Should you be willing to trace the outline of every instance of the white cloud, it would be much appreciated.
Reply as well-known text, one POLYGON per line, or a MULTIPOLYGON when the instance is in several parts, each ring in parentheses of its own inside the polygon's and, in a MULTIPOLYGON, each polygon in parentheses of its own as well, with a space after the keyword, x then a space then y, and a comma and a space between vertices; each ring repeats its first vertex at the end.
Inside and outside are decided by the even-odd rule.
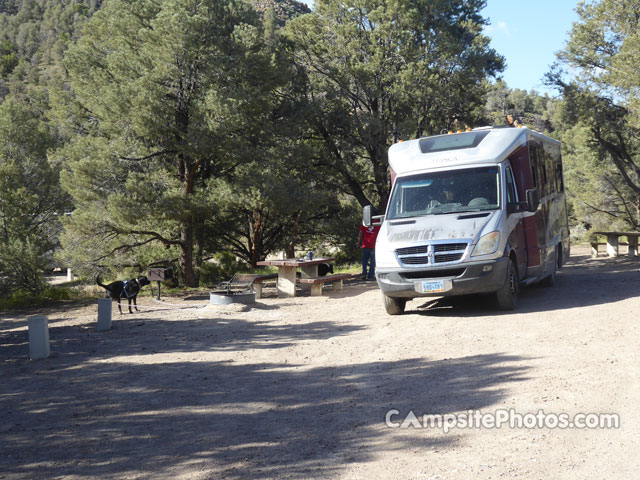
POLYGON ((484 27, 484 33, 489 35, 494 34, 498 32, 502 34, 507 37, 511 37, 518 32, 517 28, 510 27, 505 21, 500 21, 493 25, 488 25, 484 27))
POLYGON ((506 36, 511 37, 512 35, 512 33, 509 27, 506 22, 502 21, 500 23, 499 21, 497 27, 499 31, 503 32, 506 36))

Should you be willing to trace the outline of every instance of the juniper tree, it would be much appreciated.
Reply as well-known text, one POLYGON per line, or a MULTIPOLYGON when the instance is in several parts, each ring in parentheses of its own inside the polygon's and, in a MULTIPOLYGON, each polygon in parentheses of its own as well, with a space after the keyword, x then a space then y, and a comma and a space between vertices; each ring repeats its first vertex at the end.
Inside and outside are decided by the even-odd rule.
MULTIPOLYGON (((567 140, 574 145, 581 140, 575 151, 584 150, 583 159, 576 159, 584 170, 597 169, 586 174, 581 189, 588 192, 584 197, 589 200, 591 214, 595 214, 599 211, 605 216, 624 221, 631 229, 640 227, 640 76, 637 69, 637 59, 640 54, 640 0, 600 0, 579 3, 577 9, 579 20, 573 25, 567 45, 558 55, 558 63, 548 76, 548 82, 559 87, 564 97, 564 120, 567 125, 579 127, 579 135, 567 140), (611 166, 618 171, 612 175, 609 171, 611 166)), ((605 224, 608 220, 601 218, 596 223, 605 224)))

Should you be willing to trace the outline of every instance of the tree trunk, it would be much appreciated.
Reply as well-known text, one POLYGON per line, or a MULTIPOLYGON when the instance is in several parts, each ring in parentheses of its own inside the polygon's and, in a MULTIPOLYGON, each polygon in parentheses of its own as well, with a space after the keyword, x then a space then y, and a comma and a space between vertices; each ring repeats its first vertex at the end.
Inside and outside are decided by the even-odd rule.
POLYGON ((250 216, 249 227, 248 249, 250 253, 250 263, 252 268, 256 268, 262 249, 262 228, 263 216, 261 212, 255 209, 250 216))
MULTIPOLYGON (((199 286, 199 278, 194 267, 194 236, 193 217, 187 223, 183 223, 181 227, 181 251, 179 263, 184 279, 185 286, 195 288, 199 286)), ((180 170, 183 170, 187 173, 185 181, 185 188, 184 193, 186 198, 193 194, 193 187, 196 174, 203 161, 203 157, 200 157, 193 165, 189 167, 187 162, 184 162, 184 167, 181 166, 180 170)))
POLYGON ((288 245, 286 250, 286 254, 287 258, 295 258, 295 247, 297 232, 298 232, 303 213, 302 209, 297 214, 295 222, 291 230, 290 241, 288 245))
POLYGON ((183 275, 185 286, 195 288, 199 286, 193 263, 194 243, 194 236, 193 227, 189 225, 183 225, 181 228, 181 251, 179 261, 180 268, 183 275))

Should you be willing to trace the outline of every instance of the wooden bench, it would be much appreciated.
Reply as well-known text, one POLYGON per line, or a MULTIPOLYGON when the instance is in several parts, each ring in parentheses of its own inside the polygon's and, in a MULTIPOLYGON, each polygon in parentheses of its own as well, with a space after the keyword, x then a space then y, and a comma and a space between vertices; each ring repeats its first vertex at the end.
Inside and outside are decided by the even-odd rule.
POLYGON ((221 284, 228 292, 234 289, 241 289, 252 290, 255 294, 255 298, 258 299, 262 298, 262 292, 263 284, 268 281, 277 279, 278 275, 276 272, 272 274, 235 274, 229 281, 223 282, 221 284))
POLYGON ((324 284, 330 283, 334 284, 334 289, 341 290, 343 287, 343 280, 353 277, 351 274, 337 274, 320 277, 312 278, 301 278, 297 281, 302 284, 311 284, 311 296, 322 296, 322 288, 324 284))

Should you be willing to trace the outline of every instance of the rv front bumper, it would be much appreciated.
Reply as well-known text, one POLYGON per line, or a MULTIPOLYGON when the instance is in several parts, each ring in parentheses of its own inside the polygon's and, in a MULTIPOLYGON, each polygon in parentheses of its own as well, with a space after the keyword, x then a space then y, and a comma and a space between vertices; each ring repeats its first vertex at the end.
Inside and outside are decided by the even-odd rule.
POLYGON ((503 257, 499 259, 480 263, 463 263, 446 269, 440 268, 414 270, 405 269, 401 271, 396 270, 376 269, 376 276, 378 284, 383 294, 390 297, 399 298, 433 297, 491 293, 496 291, 503 285, 505 281, 509 258, 503 257))

